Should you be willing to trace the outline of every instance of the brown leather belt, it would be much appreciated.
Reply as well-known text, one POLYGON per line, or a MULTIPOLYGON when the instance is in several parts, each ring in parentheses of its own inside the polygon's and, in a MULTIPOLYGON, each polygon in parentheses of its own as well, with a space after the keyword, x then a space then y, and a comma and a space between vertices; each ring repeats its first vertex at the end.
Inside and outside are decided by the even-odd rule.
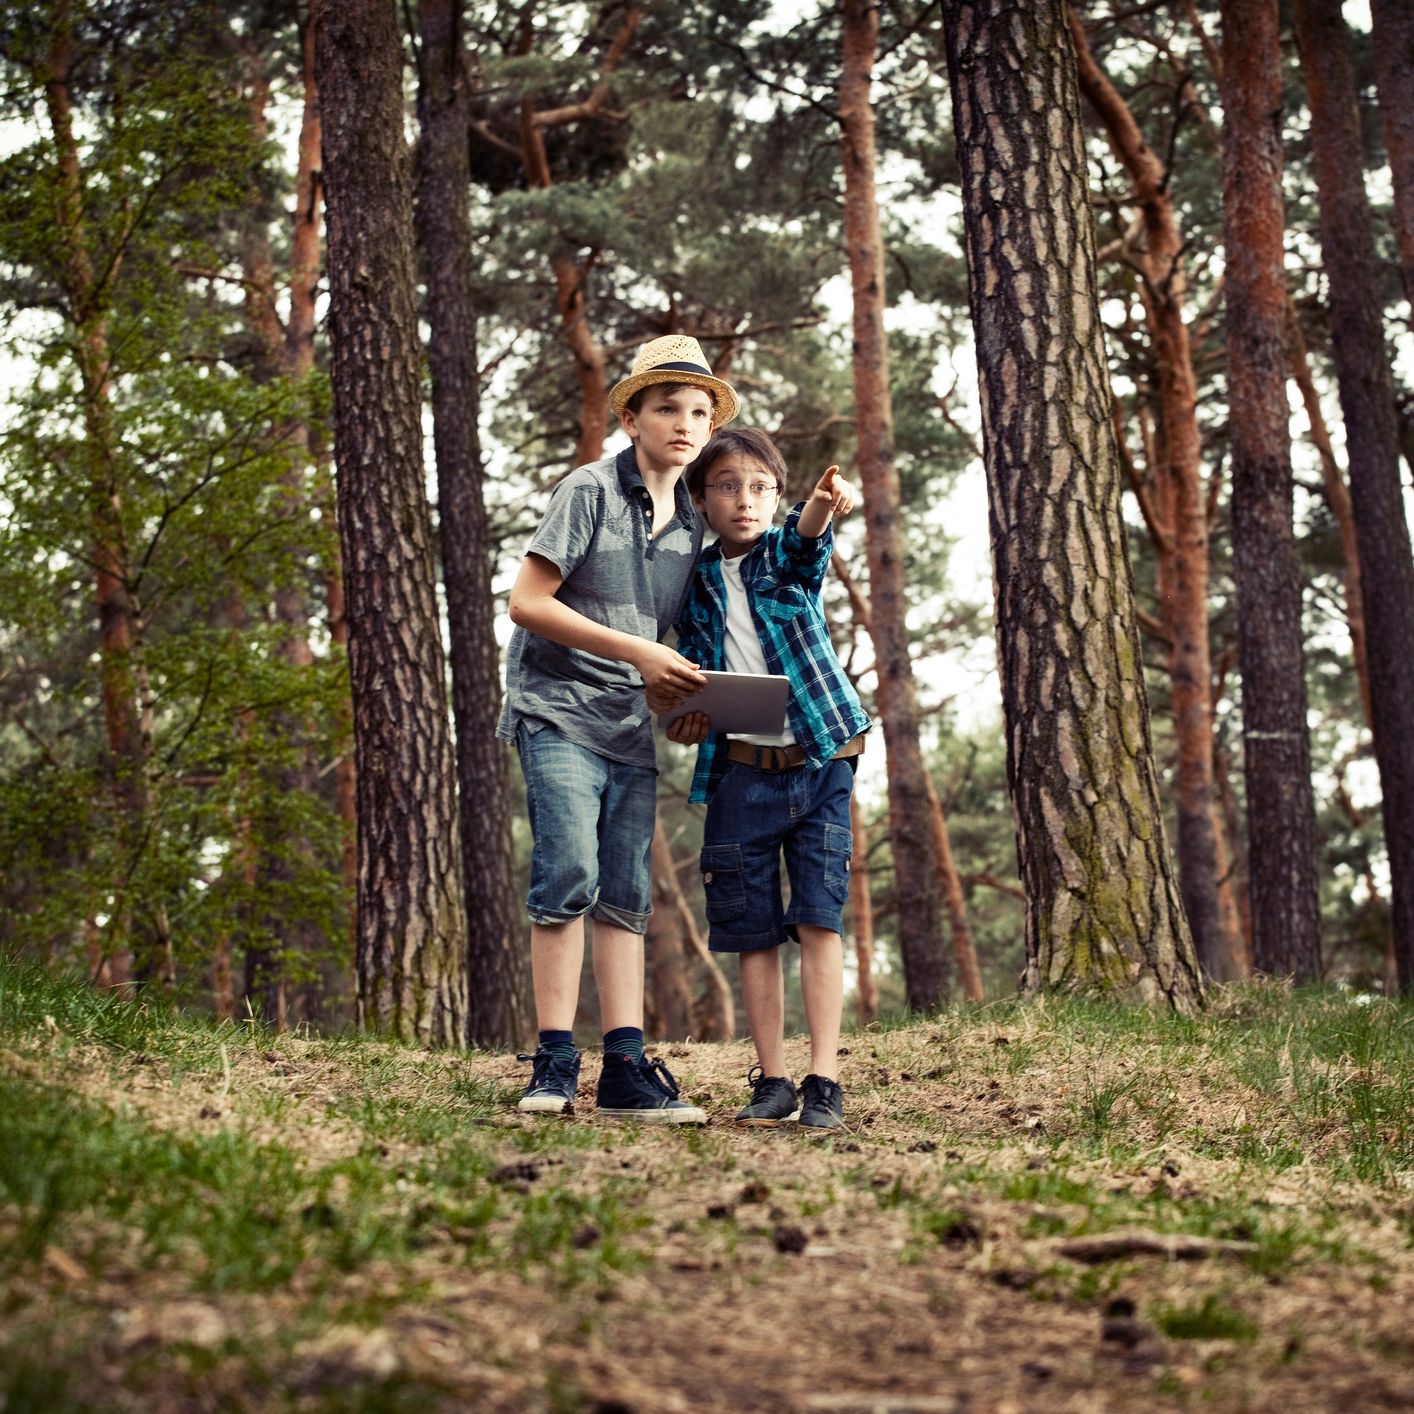
MULTIPOLYGON (((803 748, 798 745, 781 747, 758 745, 730 739, 726 746, 726 756, 729 760, 749 765, 761 770, 777 772, 798 768, 805 764, 806 758, 803 748)), ((831 759, 845 759, 861 754, 865 746, 865 736, 861 733, 840 747, 831 759)))

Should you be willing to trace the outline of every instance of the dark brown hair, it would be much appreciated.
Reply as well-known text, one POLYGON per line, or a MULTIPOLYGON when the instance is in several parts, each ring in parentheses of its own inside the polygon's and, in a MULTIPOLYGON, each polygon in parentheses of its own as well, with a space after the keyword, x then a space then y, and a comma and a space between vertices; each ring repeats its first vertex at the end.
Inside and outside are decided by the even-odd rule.
POLYGON ((671 396, 683 390, 693 390, 706 392, 713 405, 714 415, 716 410, 716 401, 709 389, 703 388, 698 384, 689 382, 658 382, 646 384, 635 392, 625 403, 625 410, 638 414, 645 400, 650 392, 662 396, 671 396))
POLYGON ((767 433, 751 428, 730 428, 715 433, 698 456, 687 468, 684 475, 688 491, 695 497, 703 496, 706 477, 715 461, 724 455, 737 454, 751 458, 766 472, 774 477, 778 491, 785 491, 787 468, 781 453, 767 433))

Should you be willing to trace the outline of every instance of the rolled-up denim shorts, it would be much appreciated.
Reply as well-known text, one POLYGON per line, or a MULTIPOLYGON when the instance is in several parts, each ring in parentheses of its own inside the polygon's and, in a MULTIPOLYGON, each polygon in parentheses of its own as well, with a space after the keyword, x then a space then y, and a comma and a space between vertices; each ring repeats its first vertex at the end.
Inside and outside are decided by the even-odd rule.
POLYGON ((712 952, 741 952, 771 948, 794 936, 801 923, 840 932, 843 908, 848 898, 852 839, 850 808, 855 762, 835 759, 817 770, 800 767, 774 773, 736 762, 729 764, 708 805, 701 862, 712 952), (789 909, 783 906, 780 865, 783 851, 790 888, 789 909))
POLYGON ((522 718, 516 729, 516 741, 525 779, 533 845, 528 910, 532 923, 553 926, 587 914, 628 931, 644 934, 651 909, 651 849, 655 822, 656 770, 616 762, 565 738, 554 726, 540 721, 522 718))

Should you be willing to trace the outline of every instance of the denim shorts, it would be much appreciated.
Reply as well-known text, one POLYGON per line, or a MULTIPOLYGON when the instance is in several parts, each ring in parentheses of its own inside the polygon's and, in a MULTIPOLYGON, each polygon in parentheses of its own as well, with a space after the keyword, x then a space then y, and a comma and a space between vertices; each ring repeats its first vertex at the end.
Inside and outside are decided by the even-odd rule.
POLYGON ((553 725, 523 718, 516 727, 516 740, 525 779, 533 845, 528 910, 532 923, 553 926, 587 914, 620 928, 642 935, 651 911, 651 850, 655 824, 656 770, 615 762, 565 738, 553 725))
POLYGON ((802 924, 839 932, 848 892, 852 842, 850 802, 854 781, 853 761, 835 760, 818 769, 798 768, 771 773, 736 761, 729 764, 708 805, 701 862, 712 951, 741 953, 778 946, 802 924), (783 908, 780 863, 783 850, 790 887, 790 908, 783 908))

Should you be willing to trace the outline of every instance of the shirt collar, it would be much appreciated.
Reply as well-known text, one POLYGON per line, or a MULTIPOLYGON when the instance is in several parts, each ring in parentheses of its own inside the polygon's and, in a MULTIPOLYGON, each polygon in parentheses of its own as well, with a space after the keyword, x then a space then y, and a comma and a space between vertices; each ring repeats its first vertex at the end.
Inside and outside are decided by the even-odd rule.
MULTIPOLYGON (((621 451, 615 456, 615 466, 621 490, 625 497, 641 504, 651 500, 651 494, 646 486, 636 460, 636 448, 632 443, 621 451)), ((674 485, 676 516, 691 530, 696 524, 697 514, 687 490, 684 477, 680 475, 674 485)))

